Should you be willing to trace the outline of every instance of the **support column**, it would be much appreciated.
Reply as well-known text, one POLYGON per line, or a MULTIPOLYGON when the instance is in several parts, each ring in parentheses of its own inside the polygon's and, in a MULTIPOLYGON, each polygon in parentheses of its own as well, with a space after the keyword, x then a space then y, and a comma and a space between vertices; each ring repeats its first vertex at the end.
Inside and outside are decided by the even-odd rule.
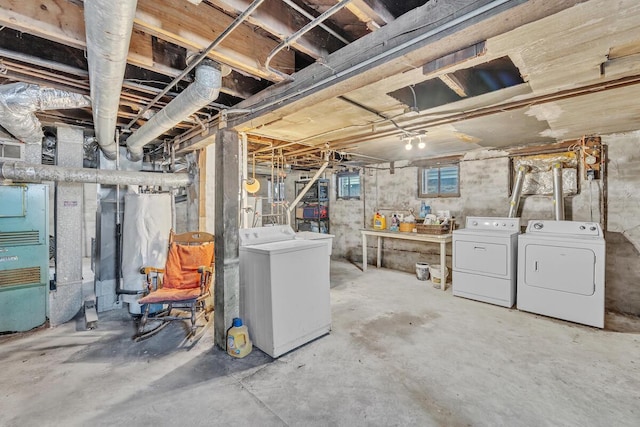
POLYGON ((211 144, 200 151, 200 166, 199 170, 200 174, 200 230, 215 234, 215 188, 216 184, 215 173, 215 144, 211 144))
POLYGON ((186 188, 187 194, 187 212, 186 231, 202 230, 200 227, 200 186, 200 177, 202 172, 199 169, 199 158, 201 155, 197 152, 193 152, 186 155, 185 157, 189 166, 189 170, 194 174, 193 182, 186 188))
POLYGON ((221 349, 226 349, 226 331, 231 325, 233 318, 239 316, 239 252, 238 219, 239 208, 238 203, 239 179, 238 136, 237 132, 226 130, 221 130, 216 133, 215 166, 215 181, 216 185, 215 198, 215 286, 214 290, 215 308, 214 326, 215 330, 215 342, 221 349))
MULTIPOLYGON (((56 250, 56 289, 50 292, 50 310, 49 317, 51 326, 58 325, 67 321, 74 317, 82 307, 82 252, 83 244, 82 239, 83 207, 83 184, 58 182, 56 186, 55 197, 55 228, 56 250)), ((59 124, 57 128, 57 166, 83 168, 83 132, 82 128, 75 127, 59 124)))

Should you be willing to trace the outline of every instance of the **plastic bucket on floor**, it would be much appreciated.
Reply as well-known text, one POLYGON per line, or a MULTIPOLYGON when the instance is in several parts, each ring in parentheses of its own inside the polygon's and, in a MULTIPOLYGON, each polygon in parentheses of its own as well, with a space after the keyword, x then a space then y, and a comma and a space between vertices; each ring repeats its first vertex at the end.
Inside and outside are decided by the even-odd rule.
POLYGON ((442 274, 440 265, 431 265, 429 269, 431 276, 431 280, 434 286, 435 287, 440 288, 442 285, 442 281, 446 282, 448 275, 448 270, 446 266, 444 268, 444 275, 442 274))
POLYGON ((429 270, 429 264, 427 263, 418 262, 417 264, 416 262, 416 275, 418 280, 422 280, 424 281, 428 280, 430 275, 429 270))

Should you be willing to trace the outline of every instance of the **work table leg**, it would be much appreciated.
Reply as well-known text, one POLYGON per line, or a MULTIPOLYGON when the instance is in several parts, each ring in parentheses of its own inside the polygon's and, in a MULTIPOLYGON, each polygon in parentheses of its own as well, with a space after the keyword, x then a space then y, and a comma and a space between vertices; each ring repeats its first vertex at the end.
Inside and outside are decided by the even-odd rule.
POLYGON ((362 233, 362 271, 366 273, 367 267, 367 262, 368 264, 367 257, 367 238, 366 234, 362 233))
POLYGON ((444 272, 445 272, 446 264, 446 242, 442 241, 440 244, 440 261, 441 283, 441 290, 444 291, 446 290, 446 278, 444 272))
POLYGON ((379 236, 377 238, 377 268, 380 268, 381 266, 381 262, 382 242, 382 238, 383 237, 379 236))

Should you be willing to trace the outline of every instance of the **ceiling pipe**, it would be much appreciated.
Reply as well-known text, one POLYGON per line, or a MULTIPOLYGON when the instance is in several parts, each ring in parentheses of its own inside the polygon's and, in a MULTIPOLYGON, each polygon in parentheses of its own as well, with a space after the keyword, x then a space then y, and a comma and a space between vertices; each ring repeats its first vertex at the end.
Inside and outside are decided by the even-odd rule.
POLYGON ((130 129, 136 121, 154 105, 173 87, 180 81, 194 68, 208 56, 210 52, 218 46, 228 35, 245 21, 248 17, 264 0, 254 0, 245 11, 236 18, 233 23, 222 32, 211 44, 189 63, 187 67, 161 92, 149 103, 143 107, 129 123, 125 127, 125 129, 130 129))
POLYGON ((111 160, 115 159, 118 145, 115 140, 115 132, 119 107, 120 94, 122 88, 134 19, 138 0, 85 0, 84 5, 84 12, 86 32, 87 56, 89 72, 91 98, 93 102, 93 116, 96 138, 105 156, 111 160))
MULTIPOLYGON (((286 4, 293 9, 310 20, 313 21, 316 17, 309 13, 297 4, 292 0, 281 0, 286 4)), ((342 42, 347 46, 350 42, 329 27, 322 23, 321 22, 318 26, 342 42)))
POLYGON ((556 221, 565 220, 564 205, 563 182, 562 163, 556 163, 552 165, 553 179, 553 197, 554 217, 556 221))
POLYGON ((28 144, 40 144, 44 136, 41 123, 34 113, 38 111, 78 108, 91 106, 91 100, 87 96, 50 88, 42 88, 37 85, 19 82, 0 86, 0 125, 17 139, 28 144))
POLYGON ((136 161, 142 158, 144 146, 188 117, 207 105, 218 97, 220 91, 222 75, 219 64, 208 60, 196 67, 196 74, 194 82, 190 85, 161 110, 156 113, 152 118, 127 139, 128 156, 131 160, 136 161))
POLYGON ((300 38, 309 31, 319 25, 325 20, 349 4, 353 0, 342 0, 341 2, 330 8, 296 32, 285 39, 275 48, 274 48, 265 61, 265 68, 270 72, 278 75, 286 80, 294 80, 290 75, 283 73, 278 70, 271 68, 270 63, 273 58, 283 49, 300 38))
POLYGON ((57 182, 92 183, 107 185, 142 185, 168 187, 174 188, 188 186, 192 181, 190 174, 182 173, 177 174, 98 169, 78 168, 71 168, 56 166, 27 164, 23 162, 0 162, 0 179, 9 179, 24 182, 52 181, 57 182))
MULTIPOLYGON (((476 17, 499 6, 511 0, 495 0, 490 3, 473 10, 422 34, 418 36, 366 60, 350 66, 344 70, 336 72, 310 85, 282 96, 258 106, 232 110, 228 110, 226 114, 235 113, 241 113, 254 114, 271 107, 285 102, 292 98, 305 96, 303 95, 307 93, 361 69, 367 67, 374 66, 377 62, 385 59, 389 56, 396 54, 413 45, 421 42, 430 37, 476 17)), ((195 136, 193 130, 189 130, 179 137, 181 140, 185 141, 195 136)), ((220 121, 220 113, 218 113, 207 122, 211 125, 220 121)), ((240 122, 243 118, 235 120, 235 122, 240 122)), ((290 80, 291 76, 285 75, 290 80)))

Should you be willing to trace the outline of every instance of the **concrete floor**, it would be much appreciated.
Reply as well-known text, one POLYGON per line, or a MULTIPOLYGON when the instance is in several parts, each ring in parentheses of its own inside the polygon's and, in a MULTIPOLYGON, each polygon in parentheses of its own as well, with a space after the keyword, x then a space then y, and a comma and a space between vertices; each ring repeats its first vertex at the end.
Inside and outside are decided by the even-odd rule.
POLYGON ((195 345, 186 345, 181 324, 172 325, 156 336, 140 343, 132 342, 133 322, 124 309, 101 314, 98 329, 85 331, 82 319, 55 328, 0 338, 0 426, 163 425, 321 425, 388 425, 631 426, 640 426, 640 326, 639 319, 608 315, 605 331, 454 297, 407 273, 372 268, 363 274, 357 266, 343 262, 332 262, 332 333, 275 360, 256 350, 244 359, 233 359, 213 346, 212 327, 195 345))

